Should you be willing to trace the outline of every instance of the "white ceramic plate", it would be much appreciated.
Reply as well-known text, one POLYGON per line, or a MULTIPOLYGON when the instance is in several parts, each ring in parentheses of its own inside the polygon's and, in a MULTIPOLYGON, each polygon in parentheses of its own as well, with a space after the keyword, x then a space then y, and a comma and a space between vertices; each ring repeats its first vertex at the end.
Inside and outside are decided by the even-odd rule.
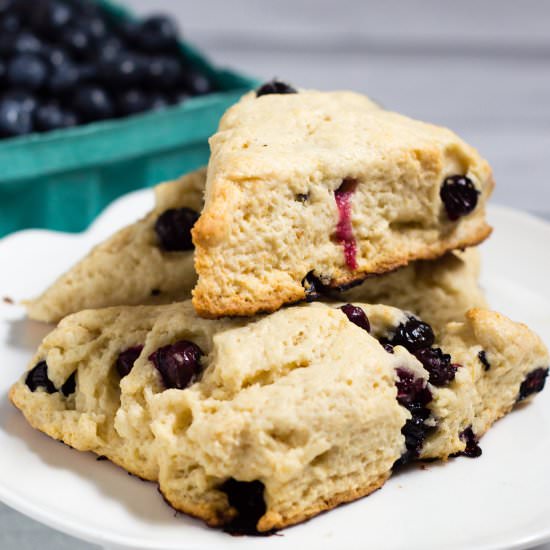
MULTIPOLYGON (((0 303, 0 499, 12 507, 48 525, 75 536, 107 546, 154 550, 240 548, 351 548, 428 550, 525 548, 550 539, 550 390, 499 422, 482 440, 483 455, 478 459, 461 458, 410 469, 393 476, 381 491, 269 538, 235 537, 204 527, 201 522, 174 513, 163 501, 153 485, 129 476, 108 462, 97 462, 92 454, 76 452, 31 429, 7 399, 8 388, 20 375, 36 346, 51 327, 26 320, 22 307, 0 303)), ((482 281, 493 307, 532 326, 550 345, 549 253, 550 225, 519 212, 493 206, 489 216, 496 229, 493 237, 483 246, 484 266, 482 281)), ((153 201, 148 191, 130 194, 113 204, 85 234, 69 235, 42 231, 24 231, 0 241, 0 295, 17 300, 37 294, 97 242, 146 211, 153 201)))

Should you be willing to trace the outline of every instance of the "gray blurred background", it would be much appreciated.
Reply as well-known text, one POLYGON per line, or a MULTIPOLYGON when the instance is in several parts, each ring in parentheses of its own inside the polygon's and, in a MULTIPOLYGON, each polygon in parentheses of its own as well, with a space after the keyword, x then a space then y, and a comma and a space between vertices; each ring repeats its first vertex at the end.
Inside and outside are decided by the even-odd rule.
MULTIPOLYGON (((477 147, 493 165, 497 184, 494 200, 550 218, 550 191, 547 180, 550 155, 550 1, 546 0, 312 0, 210 0, 192 1, 164 0, 119 0, 139 13, 170 12, 178 18, 185 37, 209 55, 217 64, 230 66, 264 79, 277 76, 299 86, 323 89, 352 89, 365 92, 387 107, 424 120, 448 126, 477 147)), ((52 531, 0 505, 0 550, 90 550, 94 547, 52 531)), ((550 550, 550 544, 538 549, 550 550)))

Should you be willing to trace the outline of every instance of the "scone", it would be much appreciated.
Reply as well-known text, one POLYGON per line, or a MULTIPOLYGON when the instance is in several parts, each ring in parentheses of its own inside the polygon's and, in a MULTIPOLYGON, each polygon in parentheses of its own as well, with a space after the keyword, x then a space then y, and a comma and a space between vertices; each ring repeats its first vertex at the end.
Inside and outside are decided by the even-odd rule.
POLYGON ((294 524, 336 505, 366 495, 383 484, 394 467, 417 458, 446 457, 457 453, 478 454, 477 439, 516 403, 543 389, 549 357, 540 339, 523 326, 487 310, 472 310, 463 322, 433 328, 406 312, 388 306, 353 304, 313 304, 288 308, 266 317, 214 321, 199 319, 188 302, 164 306, 124 307, 82 312, 66 318, 44 341, 32 361, 30 370, 13 386, 9 396, 34 427, 81 450, 91 450, 110 459, 143 478, 157 480, 163 496, 176 509, 237 531, 267 531, 294 524))
POLYGON ((193 303, 200 316, 250 315, 278 310, 283 304, 297 302, 326 289, 350 285, 371 275, 388 272, 413 260, 440 258, 445 252, 478 244, 491 233, 485 219, 485 204, 494 186, 490 167, 475 150, 448 130, 380 109, 364 96, 350 92, 304 92, 262 95, 249 94, 226 112, 215 135, 210 139, 211 155, 208 167, 204 209, 192 232, 195 245, 195 265, 199 280, 193 292, 193 303))
POLYGON ((162 304, 188 299, 197 279, 193 265, 193 248, 190 231, 202 208, 205 177, 205 170, 201 169, 184 176, 178 180, 155 186, 155 207, 145 218, 124 228, 96 247, 72 268, 58 279, 41 295, 25 304, 30 318, 47 322, 57 322, 67 315, 86 309, 122 305, 162 304))
MULTIPOLYGON (((196 219, 193 213, 202 211, 206 170, 202 169, 174 181, 161 184, 155 188, 155 207, 145 218, 123 229, 95 248, 83 259, 51 285, 42 295, 26 303, 29 318, 56 323, 65 316, 82 310, 120 305, 166 304, 190 298, 196 279, 193 263, 192 244, 189 239, 190 224, 196 219), (167 239, 161 240, 162 235, 175 235, 171 246, 166 249, 167 239), (182 239, 178 248, 178 224, 182 224, 188 220, 187 227, 180 227, 182 239), (173 215, 174 211, 190 214, 186 219, 173 215)), ((414 262, 391 273, 369 278, 359 286, 345 292, 338 298, 344 300, 392 305, 415 313, 432 324, 461 319, 468 309, 486 306, 478 281, 479 273, 479 253, 473 248, 463 252, 450 253, 438 260, 414 262)), ((338 291, 324 292, 325 296, 332 294, 337 297, 338 291)))

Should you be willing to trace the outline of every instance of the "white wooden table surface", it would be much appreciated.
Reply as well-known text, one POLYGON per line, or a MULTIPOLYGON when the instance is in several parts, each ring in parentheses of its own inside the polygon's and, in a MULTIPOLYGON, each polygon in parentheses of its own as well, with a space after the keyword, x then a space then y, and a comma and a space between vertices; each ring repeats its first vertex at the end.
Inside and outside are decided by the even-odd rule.
MULTIPOLYGON (((481 150, 494 167, 497 184, 494 200, 550 218, 549 162, 550 158, 550 0, 463 0, 456 2, 444 0, 246 0, 124 0, 137 12, 170 11, 177 15, 186 38, 197 45, 219 64, 231 66, 266 79, 275 75, 299 86, 326 89, 354 89, 368 93, 387 107, 421 119, 449 126, 481 150)), ((55 532, 0 505, 0 550, 87 550, 95 547, 55 532)), ((550 550, 550 544, 537 550, 550 550)))

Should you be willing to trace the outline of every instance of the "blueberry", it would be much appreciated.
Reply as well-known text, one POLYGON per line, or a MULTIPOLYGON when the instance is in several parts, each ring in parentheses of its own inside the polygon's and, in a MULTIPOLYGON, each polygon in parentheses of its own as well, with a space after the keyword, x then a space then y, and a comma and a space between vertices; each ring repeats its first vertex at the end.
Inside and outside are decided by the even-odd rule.
POLYGON ((399 325, 395 330, 394 335, 386 342, 395 346, 400 345, 406 348, 409 352, 413 352, 423 348, 432 346, 434 342, 434 334, 430 325, 410 315, 407 321, 399 325))
POLYGON ((322 295, 326 290, 326 286, 322 282, 314 273, 314 271, 309 271, 306 275, 302 280, 301 283, 304 288, 305 292, 305 298, 307 302, 312 302, 320 299, 322 295))
POLYGON ((21 18, 18 14, 14 13, 7 12, 0 17, 0 33, 5 34, 9 34, 16 33, 20 30, 22 25, 21 18))
POLYGON ((63 111, 59 105, 53 102, 49 102, 39 106, 34 113, 34 122, 35 128, 39 131, 45 132, 66 127, 65 126, 65 117, 63 111))
POLYGON ((168 107, 171 103, 170 98, 165 95, 161 93, 152 93, 150 96, 150 108, 155 110, 158 109, 162 109, 168 107))
POLYGON ((440 191, 440 197, 444 204, 449 220, 454 221, 468 214, 474 210, 477 204, 479 192, 475 187, 471 179, 465 176, 457 175, 445 178, 440 191))
POLYGON ((64 128, 68 128, 76 126, 80 123, 78 116, 72 111, 68 110, 64 110, 63 113, 63 126, 64 128))
POLYGON ((22 90, 11 90, 4 94, 3 99, 13 101, 21 104, 22 109, 32 114, 35 110, 38 105, 38 102, 36 98, 32 93, 22 90))
POLYGON ((482 449, 478 446, 478 440, 473 431, 471 426, 470 426, 459 434, 459 438, 466 443, 465 449, 458 453, 451 455, 454 457, 459 456, 463 456, 471 458, 475 458, 479 457, 482 453, 482 449))
POLYGON ((24 135, 33 131, 32 118, 32 113, 26 109, 23 103, 8 99, 4 99, 0 101, 0 137, 14 137, 24 135))
POLYGON ((191 97, 189 93, 190 92, 180 90, 176 92, 168 95, 169 103, 172 104, 178 104, 182 103, 186 101, 191 97))
POLYGON ((57 391, 54 385, 48 377, 48 367, 46 361, 39 361, 33 369, 29 371, 24 382, 33 393, 39 388, 45 389, 47 393, 51 394, 57 391))
POLYGON ((20 54, 13 58, 8 65, 8 81, 10 85, 16 88, 22 88, 28 90, 37 90, 41 88, 46 81, 48 74, 48 69, 44 61, 36 55, 32 54, 20 54))
POLYGON ((120 55, 124 48, 122 41, 118 37, 110 36, 99 43, 98 47, 99 49, 98 58, 100 62, 107 62, 112 61, 120 55))
POLYGON ((127 376, 131 371, 135 362, 143 350, 143 346, 135 346, 127 349, 121 352, 118 357, 116 361, 116 367, 117 371, 121 378, 127 376))
POLYGON ((486 356, 486 351, 482 350, 478 353, 478 357, 483 366, 485 371, 486 371, 490 370, 491 366, 486 356))
POLYGON ((67 3, 54 0, 41 0, 34 4, 32 9, 29 10, 30 16, 30 22, 33 29, 50 38, 57 39, 61 30, 66 28, 72 18, 73 12, 71 6, 67 3))
POLYGON ((153 352, 149 357, 161 375, 166 388, 184 389, 194 382, 200 374, 202 370, 200 358, 203 354, 202 350, 195 344, 186 340, 182 340, 173 344, 162 347, 153 352))
POLYGON ((66 397, 67 397, 75 392, 76 388, 76 372, 77 371, 73 372, 62 386, 61 389, 62 394, 66 397))
POLYGON ((271 80, 271 81, 264 83, 261 87, 256 90, 256 96, 259 97, 264 95, 275 94, 288 94, 297 93, 296 89, 290 85, 276 79, 271 80))
POLYGON ((105 20, 99 15, 93 15, 85 18, 86 19, 82 22, 82 26, 87 28, 89 34, 97 44, 103 41, 107 37, 108 33, 108 29, 105 20))
POLYGON ((153 15, 143 20, 140 25, 136 38, 138 45, 143 51, 152 53, 169 51, 176 48, 179 33, 177 25, 172 18, 162 15, 153 15))
POLYGON ((183 75, 182 66, 178 59, 169 57, 158 57, 150 60, 147 64, 147 77, 150 81, 151 85, 155 90, 162 89, 171 89, 177 85, 182 79, 183 75))
POLYGON ((82 27, 77 26, 75 27, 68 27, 63 30, 61 34, 61 42, 76 59, 84 59, 91 56, 94 44, 92 38, 86 29, 82 27))
POLYGON ((7 68, 5 63, 1 58, 0 61, 0 85, 2 85, 7 73, 7 68))
POLYGON ((119 113, 126 116, 146 111, 150 106, 150 100, 146 93, 138 89, 131 89, 121 93, 117 99, 117 104, 119 113))
POLYGON ((345 313, 350 322, 355 324, 367 332, 370 332, 370 324, 367 316, 361 307, 354 306, 351 304, 347 304, 339 308, 345 313))
POLYGON ((425 380, 416 377, 413 372, 403 368, 396 369, 397 379, 396 383, 397 391, 397 401, 411 412, 411 417, 406 422, 401 431, 405 438, 405 444, 406 450, 399 459, 395 462, 394 467, 401 466, 418 457, 422 448, 424 440, 434 428, 426 424, 426 420, 430 417, 430 411, 427 407, 428 403, 432 400, 432 394, 426 384, 425 380))
POLYGON ((46 53, 46 59, 54 69, 57 67, 71 62, 71 58, 69 54, 65 49, 56 46, 48 49, 46 53))
POLYGON ((226 494, 230 506, 236 509, 238 514, 234 520, 227 526, 226 530, 235 534, 257 534, 256 526, 261 517, 265 514, 267 508, 264 499, 264 487, 263 483, 257 480, 247 482, 235 480, 234 478, 230 478, 220 486, 220 490, 226 494))
POLYGON ((85 121, 101 120, 113 117, 114 113, 113 103, 110 97, 104 89, 95 85, 88 85, 78 90, 75 94, 73 100, 73 107, 82 118, 85 121))
POLYGON ((455 377, 458 365, 451 363, 451 356, 448 354, 444 354, 440 348, 423 348, 414 352, 415 356, 422 364, 429 374, 429 382, 435 386, 440 387, 448 385, 455 377))
POLYGON ((143 59, 129 52, 121 52, 116 57, 110 60, 103 60, 100 64, 98 70, 100 76, 105 83, 109 85, 117 85, 125 87, 130 86, 134 86, 141 83, 146 77, 146 73, 143 59))
POLYGON ((13 52, 18 53, 41 54, 44 48, 42 41, 34 34, 26 31, 23 31, 18 35, 13 44, 13 52))
POLYGON ((203 74, 193 69, 188 69, 183 75, 183 85, 186 90, 190 92, 191 95, 204 95, 210 93, 214 90, 213 86, 209 79, 203 74))
POLYGON ((69 62, 65 62, 54 67, 51 72, 47 85, 48 90, 55 96, 72 90, 76 87, 80 80, 80 71, 77 66, 69 62))
POLYGON ((161 214, 156 221, 154 228, 160 243, 161 248, 167 251, 182 251, 191 250, 194 248, 191 235, 191 230, 199 216, 197 212, 188 208, 182 208, 178 209, 170 209, 161 214))
POLYGON ((529 373, 521 384, 517 401, 518 402, 522 401, 532 394, 537 393, 543 390, 549 370, 548 368, 537 368, 529 373))

